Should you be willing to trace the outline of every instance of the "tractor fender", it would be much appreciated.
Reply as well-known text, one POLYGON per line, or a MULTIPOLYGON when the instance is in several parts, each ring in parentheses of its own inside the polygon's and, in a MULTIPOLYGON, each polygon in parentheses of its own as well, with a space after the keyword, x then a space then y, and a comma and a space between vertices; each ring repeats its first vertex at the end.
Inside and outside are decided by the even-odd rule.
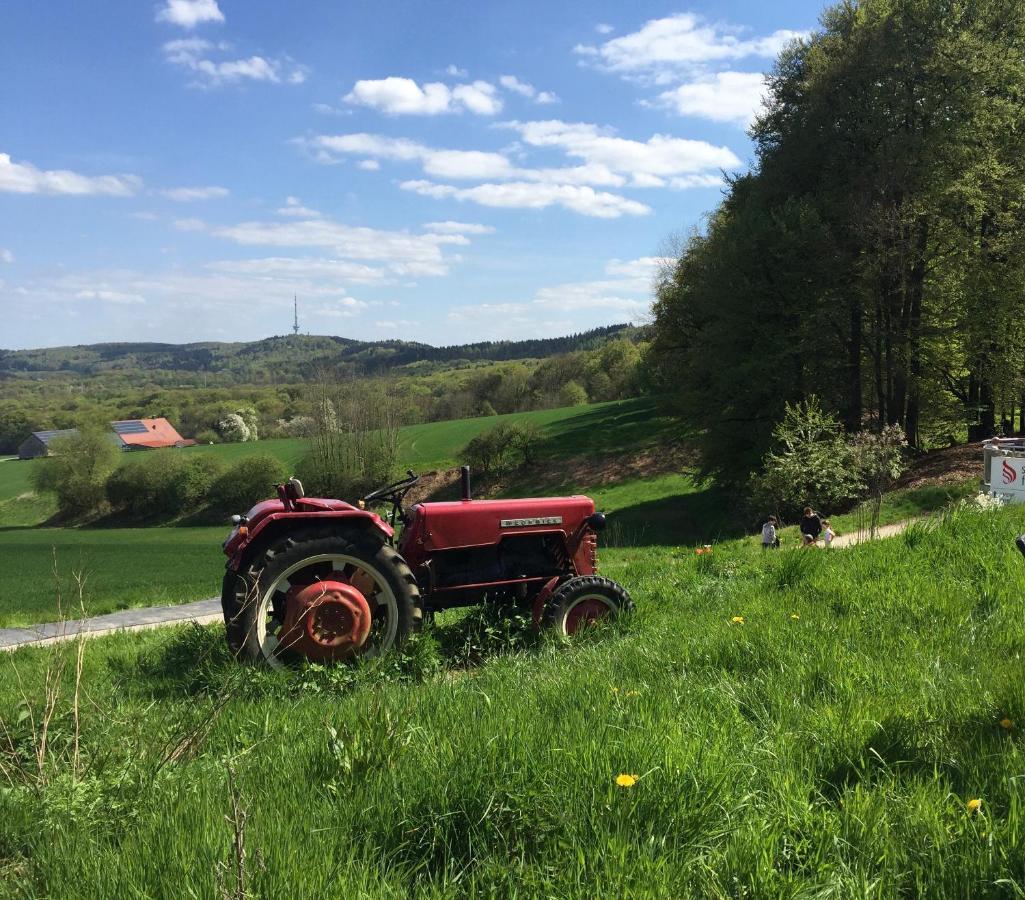
POLYGON ((283 533, 301 528, 305 530, 315 529, 332 530, 342 525, 372 533, 384 541, 390 541, 394 533, 390 525, 375 513, 353 507, 346 509, 337 509, 318 511, 299 510, 289 511, 285 510, 266 512, 243 528, 236 527, 224 544, 224 551, 228 558, 227 568, 237 572, 254 549, 262 547, 283 533))

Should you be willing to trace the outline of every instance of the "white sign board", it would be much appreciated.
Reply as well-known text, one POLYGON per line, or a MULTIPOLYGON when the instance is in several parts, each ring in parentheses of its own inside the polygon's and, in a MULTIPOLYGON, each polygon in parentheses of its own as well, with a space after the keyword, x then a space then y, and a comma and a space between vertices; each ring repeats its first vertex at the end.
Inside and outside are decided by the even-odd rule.
POLYGON ((1007 497, 1013 502, 1025 502, 1025 457, 992 456, 990 463, 990 494, 1007 497))

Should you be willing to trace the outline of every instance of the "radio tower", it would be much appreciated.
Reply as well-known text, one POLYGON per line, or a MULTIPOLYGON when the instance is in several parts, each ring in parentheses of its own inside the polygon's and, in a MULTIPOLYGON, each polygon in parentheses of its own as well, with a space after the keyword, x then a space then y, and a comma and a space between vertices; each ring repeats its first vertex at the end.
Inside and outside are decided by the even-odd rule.
POLYGON ((299 333, 298 311, 297 304, 297 298, 294 294, 294 315, 293 334, 298 335, 299 333))

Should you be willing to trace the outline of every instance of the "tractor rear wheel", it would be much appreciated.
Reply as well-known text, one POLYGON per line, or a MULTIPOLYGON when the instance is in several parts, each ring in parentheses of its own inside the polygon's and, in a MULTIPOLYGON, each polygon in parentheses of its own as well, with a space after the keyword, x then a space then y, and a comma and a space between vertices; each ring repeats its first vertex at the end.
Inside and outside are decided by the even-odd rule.
POLYGON ((546 605, 544 617, 545 625, 561 635, 569 636, 584 628, 601 620, 612 619, 623 613, 634 611, 634 604, 625 588, 612 580, 596 576, 579 576, 570 579, 557 588, 546 605))
POLYGON ((404 559, 389 545, 364 534, 313 531, 293 533, 258 550, 239 573, 228 572, 222 594, 228 645, 238 658, 276 667, 303 658, 319 662, 377 656, 402 643, 421 628, 423 613, 418 586, 404 559))

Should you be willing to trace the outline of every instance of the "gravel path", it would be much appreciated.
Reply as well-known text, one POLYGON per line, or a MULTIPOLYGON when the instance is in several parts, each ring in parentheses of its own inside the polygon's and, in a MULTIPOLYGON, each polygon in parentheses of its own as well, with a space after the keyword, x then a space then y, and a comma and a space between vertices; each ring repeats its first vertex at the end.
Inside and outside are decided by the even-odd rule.
MULTIPOLYGON (((921 521, 920 517, 878 527, 876 534, 876 539, 887 538, 899 534, 909 527, 913 522, 921 521)), ((832 546, 839 548, 851 546, 870 540, 869 531, 863 532, 853 532, 835 537, 832 546)))

